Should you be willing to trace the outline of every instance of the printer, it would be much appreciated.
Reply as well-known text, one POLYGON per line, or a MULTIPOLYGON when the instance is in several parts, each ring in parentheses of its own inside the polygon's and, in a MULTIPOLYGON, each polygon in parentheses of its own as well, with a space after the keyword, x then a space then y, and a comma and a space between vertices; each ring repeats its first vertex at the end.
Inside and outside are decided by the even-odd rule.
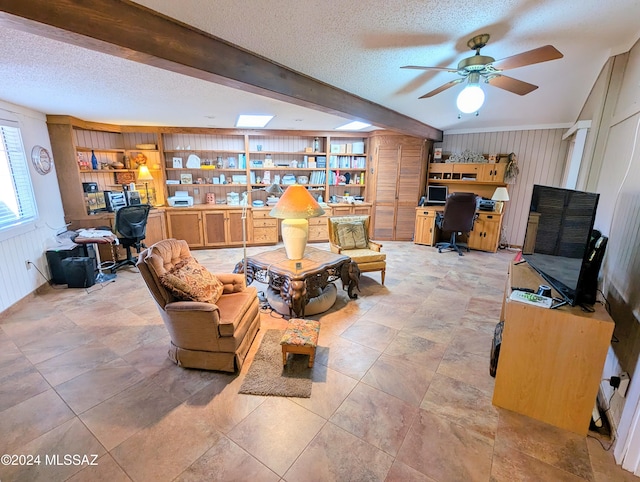
POLYGON ((193 206, 194 202, 193 197, 189 195, 188 191, 176 191, 174 196, 168 197, 169 206, 174 207, 189 207, 193 206))
POLYGON ((494 201, 490 199, 479 198, 478 201, 477 206, 477 210, 482 211, 494 211, 495 209, 495 201, 494 201))

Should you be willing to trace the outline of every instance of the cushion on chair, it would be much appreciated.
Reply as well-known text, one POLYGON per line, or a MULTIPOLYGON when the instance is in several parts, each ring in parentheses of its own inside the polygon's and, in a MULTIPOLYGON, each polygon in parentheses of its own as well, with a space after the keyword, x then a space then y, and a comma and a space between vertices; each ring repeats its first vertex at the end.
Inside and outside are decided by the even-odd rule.
POLYGON ((376 261, 381 261, 386 259, 386 254, 381 252, 368 249, 354 249, 343 253, 349 257, 358 264, 376 261))
POLYGON ((205 268, 199 264, 195 258, 191 257, 179 262, 168 271, 160 276, 159 281, 166 288, 177 298, 181 300, 216 303, 222 294, 224 286, 218 279, 205 268))
POLYGON ((337 224, 337 234, 340 246, 344 249, 366 248, 368 247, 368 243, 363 223, 359 222, 350 222, 348 223, 341 223, 337 224))

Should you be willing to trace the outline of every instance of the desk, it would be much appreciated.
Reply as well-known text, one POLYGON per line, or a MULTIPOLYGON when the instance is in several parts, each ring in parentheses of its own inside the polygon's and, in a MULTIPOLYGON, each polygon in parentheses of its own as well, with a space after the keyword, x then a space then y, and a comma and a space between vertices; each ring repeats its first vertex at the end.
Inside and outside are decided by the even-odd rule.
MULTIPOLYGON (((282 298, 296 317, 304 317, 304 310, 310 298, 309 293, 314 293, 323 289, 329 283, 342 277, 343 266, 346 267, 352 262, 350 257, 311 247, 307 247, 302 260, 288 260, 284 248, 263 252, 256 255, 247 257, 247 279, 249 284, 255 279, 267 284, 272 288, 280 292, 282 298)), ((243 266, 242 260, 236 266, 234 272, 242 272, 243 266)))
MULTIPOLYGON (((470 249, 493 252, 497 251, 500 241, 503 213, 488 211, 477 211, 478 216, 474 223, 473 229, 470 233, 466 241, 470 249)), ((414 243, 434 246, 439 240, 440 230, 435 226, 436 212, 444 212, 444 206, 425 206, 416 208, 416 215, 414 237, 414 243)), ((464 242, 464 238, 460 237, 461 242, 464 242)))
POLYGON ((512 287, 537 289, 540 284, 547 284, 527 263, 511 264, 505 290, 501 319, 505 321, 493 397, 493 404, 584 436, 588 429, 614 327, 614 323, 602 305, 596 304, 593 313, 583 312, 580 307, 565 306, 555 309, 548 309, 508 300, 512 287))

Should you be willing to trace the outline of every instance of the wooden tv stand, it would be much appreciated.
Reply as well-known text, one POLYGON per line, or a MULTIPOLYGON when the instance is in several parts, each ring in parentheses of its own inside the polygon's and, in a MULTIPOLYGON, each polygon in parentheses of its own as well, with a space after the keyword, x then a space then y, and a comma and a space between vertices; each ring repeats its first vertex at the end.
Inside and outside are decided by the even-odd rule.
MULTIPOLYGON (((527 263, 511 263, 504 297, 501 318, 505 322, 497 370, 493 399, 495 405, 582 435, 587 433, 615 323, 601 304, 595 304, 593 313, 584 312, 580 307, 563 306, 556 309, 548 309, 509 300, 509 296, 513 287, 537 289, 540 284, 548 284, 527 263)), ((555 290, 554 297, 559 297, 555 290)))

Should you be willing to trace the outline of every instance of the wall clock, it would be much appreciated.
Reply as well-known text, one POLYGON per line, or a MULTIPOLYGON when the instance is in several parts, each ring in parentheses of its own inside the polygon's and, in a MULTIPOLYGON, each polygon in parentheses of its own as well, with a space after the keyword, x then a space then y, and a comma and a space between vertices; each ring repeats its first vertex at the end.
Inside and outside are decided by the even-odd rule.
POLYGON ((32 162, 37 172, 42 175, 45 175, 50 172, 53 165, 53 159, 47 149, 39 145, 35 145, 32 150, 31 155, 32 162))

